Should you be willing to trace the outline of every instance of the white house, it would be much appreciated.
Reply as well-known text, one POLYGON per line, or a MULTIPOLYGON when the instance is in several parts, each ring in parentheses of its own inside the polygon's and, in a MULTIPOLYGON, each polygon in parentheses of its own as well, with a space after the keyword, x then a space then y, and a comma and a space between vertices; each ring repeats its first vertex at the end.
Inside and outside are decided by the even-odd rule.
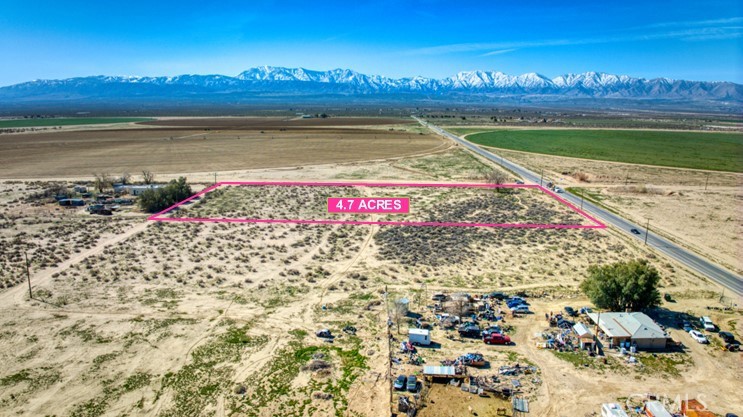
POLYGON ((610 341, 610 347, 618 346, 622 343, 629 342, 635 345, 638 349, 649 350, 658 350, 665 349, 669 336, 658 324, 645 314, 638 312, 606 312, 602 313, 589 313, 588 315, 591 320, 598 325, 600 329, 610 341))

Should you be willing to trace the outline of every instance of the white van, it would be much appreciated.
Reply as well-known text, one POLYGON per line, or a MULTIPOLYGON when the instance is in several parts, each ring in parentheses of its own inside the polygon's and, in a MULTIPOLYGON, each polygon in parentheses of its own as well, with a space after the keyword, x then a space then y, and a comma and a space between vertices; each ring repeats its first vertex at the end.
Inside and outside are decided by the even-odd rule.
POLYGON ((708 316, 705 316, 700 319, 700 321, 703 327, 706 331, 715 331, 716 327, 712 321, 708 316))

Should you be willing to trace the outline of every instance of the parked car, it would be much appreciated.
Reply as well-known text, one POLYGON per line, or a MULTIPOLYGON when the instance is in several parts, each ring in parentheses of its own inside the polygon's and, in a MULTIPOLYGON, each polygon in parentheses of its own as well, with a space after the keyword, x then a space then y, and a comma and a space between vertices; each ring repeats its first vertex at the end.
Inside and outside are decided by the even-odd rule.
POLYGON ((463 337, 471 337, 475 338, 480 337, 481 331, 478 325, 474 323, 463 323, 458 329, 459 334, 463 337))
POLYGON ((593 312, 592 308, 588 307, 583 307, 579 310, 580 314, 588 314, 593 312))
POLYGON ((507 296, 505 293, 501 292, 493 292, 488 295, 489 297, 490 298, 499 300, 503 300, 507 298, 507 296))
POLYGON ((331 331, 327 329, 321 329, 316 332, 316 336, 320 338, 333 338, 331 331))
POLYGON ((528 306, 529 304, 528 302, 522 299, 514 299, 507 301, 506 304, 509 308, 520 305, 524 305, 528 306))
POLYGON ((574 317, 578 315, 576 311, 572 307, 568 306, 567 305, 564 309, 564 310, 568 315, 569 316, 574 317))
POLYGON ((725 349, 728 351, 732 352, 736 352, 740 351, 740 346, 741 346, 740 342, 736 341, 733 341, 733 342, 726 344, 725 349))
POLYGON ((632 233, 636 235, 640 235, 641 233, 638 229, 634 228, 630 230, 631 232, 632 233))
POLYGON ((715 331, 716 327, 712 321, 708 316, 705 316, 700 318, 701 325, 703 326, 704 330, 709 331, 715 331))
POLYGON ((482 336, 484 337, 490 334, 497 333, 502 333, 502 331, 501 327, 496 325, 493 325, 481 331, 482 336))
POLYGON ((565 329, 569 329, 573 327, 575 323, 572 322, 561 318, 556 321, 556 325, 558 328, 565 329))
POLYGON ((718 332, 718 336, 727 344, 735 342, 735 337, 732 333, 724 331, 718 332))
POLYGON ((688 332, 692 338, 699 343, 704 344, 708 344, 709 342, 705 336, 700 332, 695 330, 692 330, 688 332))
POLYGON ((498 333, 492 333, 482 338, 485 344, 508 345, 512 343, 509 336, 498 333))
POLYGON ((393 384, 394 389, 397 390, 404 390, 406 386, 406 376, 404 375, 399 375, 395 380, 393 384))
POLYGON ((406 387, 408 391, 412 392, 416 392, 418 387, 417 379, 415 375, 410 375, 409 377, 408 375, 406 387))
POLYGON ((531 313, 530 309, 529 311, 529 306, 525 305, 519 305, 512 308, 511 307, 511 312, 514 313, 531 313))
POLYGON ((694 329, 689 321, 683 321, 682 326, 684 331, 688 332, 694 329))
POLYGON ((440 293, 432 295, 432 300, 435 301, 445 301, 447 298, 448 297, 444 294, 440 293))

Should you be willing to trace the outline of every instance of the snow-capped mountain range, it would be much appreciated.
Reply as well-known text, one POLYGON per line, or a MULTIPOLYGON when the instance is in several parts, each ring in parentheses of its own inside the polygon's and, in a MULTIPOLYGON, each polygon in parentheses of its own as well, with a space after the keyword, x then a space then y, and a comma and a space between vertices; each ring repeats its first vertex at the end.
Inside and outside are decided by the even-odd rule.
POLYGON ((367 75, 346 69, 319 71, 297 68, 263 66, 249 69, 235 76, 215 75, 182 75, 170 77, 95 76, 56 80, 38 80, 0 88, 0 102, 18 102, 80 100, 98 100, 193 99, 197 97, 201 100, 233 100, 287 97, 327 96, 363 98, 382 97, 399 99, 422 95, 434 100, 455 97, 484 102, 496 100, 500 97, 529 97, 537 100, 541 97, 646 99, 726 101, 743 102, 743 86, 736 83, 675 80, 664 78, 648 79, 594 72, 562 75, 551 79, 535 72, 515 76, 496 71, 464 71, 450 77, 441 79, 414 77, 397 79, 374 75, 367 75))

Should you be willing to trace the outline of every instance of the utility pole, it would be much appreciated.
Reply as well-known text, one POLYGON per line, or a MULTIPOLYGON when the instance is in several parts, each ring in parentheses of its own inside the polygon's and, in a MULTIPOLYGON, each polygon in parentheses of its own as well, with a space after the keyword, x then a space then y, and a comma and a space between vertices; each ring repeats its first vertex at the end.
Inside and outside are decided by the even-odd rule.
POLYGON ((710 173, 707 173, 705 182, 705 186, 704 190, 706 191, 708 186, 709 174, 710 173))
POLYGON ((216 185, 217 181, 217 174, 215 171, 214 176, 214 185, 216 185))
POLYGON ((647 242, 649 230, 649 218, 646 225, 645 241, 644 244, 647 245, 647 242))
POLYGON ((385 285, 385 290, 384 294, 386 310, 387 314, 387 323, 390 319, 390 314, 389 301, 389 297, 387 285, 385 285))
POLYGON ((419 309, 422 309, 428 299, 427 296, 427 286, 426 282, 424 282, 421 284, 421 288, 422 296, 421 305, 419 305, 419 309))
POLYGON ((25 262, 27 279, 29 292, 29 298, 33 300, 32 289, 30 279, 30 266, 28 258, 27 251, 24 251, 25 262))

